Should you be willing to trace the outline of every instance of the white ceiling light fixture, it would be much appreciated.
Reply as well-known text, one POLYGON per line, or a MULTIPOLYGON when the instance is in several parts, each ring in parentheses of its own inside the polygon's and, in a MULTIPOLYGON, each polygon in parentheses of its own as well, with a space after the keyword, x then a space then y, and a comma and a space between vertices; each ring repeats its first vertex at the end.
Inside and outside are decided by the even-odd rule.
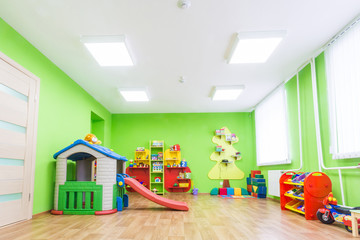
POLYGON ((185 77, 184 76, 180 76, 179 81, 180 83, 184 83, 185 81, 185 77))
POLYGON ((265 32, 246 32, 238 33, 230 55, 228 61, 229 64, 244 63, 265 63, 286 35, 286 31, 269 31, 265 32))
POLYGON ((150 99, 146 89, 142 88, 119 88, 118 90, 124 99, 129 102, 148 102, 150 99))
POLYGON ((178 7, 182 9, 186 9, 190 7, 191 5, 191 1, 189 0, 178 0, 177 5, 178 7))
POLYGON ((127 47, 124 34, 117 36, 85 36, 81 37, 81 42, 83 42, 85 46, 99 64, 101 66, 133 66, 134 64, 131 57, 127 47))
POLYGON ((213 101, 236 100, 241 93, 245 88, 245 86, 243 85, 239 85, 237 86, 216 86, 214 90, 212 95, 212 99, 213 101))

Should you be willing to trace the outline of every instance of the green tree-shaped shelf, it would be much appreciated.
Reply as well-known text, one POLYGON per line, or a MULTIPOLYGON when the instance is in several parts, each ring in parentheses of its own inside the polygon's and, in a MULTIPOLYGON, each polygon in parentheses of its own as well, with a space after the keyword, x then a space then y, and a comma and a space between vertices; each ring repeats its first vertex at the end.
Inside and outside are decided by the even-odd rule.
POLYGON ((220 179, 224 180, 235 179, 244 179, 244 172, 239 169, 234 162, 241 160, 241 156, 235 156, 238 151, 234 148, 233 144, 237 143, 239 140, 237 136, 230 141, 227 141, 226 136, 232 134, 227 127, 223 127, 224 131, 224 135, 216 135, 212 138, 212 142, 221 147, 225 150, 221 152, 214 151, 210 156, 210 160, 215 161, 216 165, 212 168, 208 174, 209 179, 220 179))

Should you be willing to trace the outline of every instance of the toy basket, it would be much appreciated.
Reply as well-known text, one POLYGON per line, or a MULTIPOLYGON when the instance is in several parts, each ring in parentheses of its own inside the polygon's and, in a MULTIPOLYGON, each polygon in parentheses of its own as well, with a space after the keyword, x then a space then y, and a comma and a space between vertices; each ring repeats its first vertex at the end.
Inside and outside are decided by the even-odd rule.
POLYGON ((188 187, 189 185, 189 183, 179 183, 179 187, 188 187))

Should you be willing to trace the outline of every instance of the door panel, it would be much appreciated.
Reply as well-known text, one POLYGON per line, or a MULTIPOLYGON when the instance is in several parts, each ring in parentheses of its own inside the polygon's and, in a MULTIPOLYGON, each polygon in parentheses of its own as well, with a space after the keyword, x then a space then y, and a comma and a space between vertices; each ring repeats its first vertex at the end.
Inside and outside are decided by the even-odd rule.
POLYGON ((5 202, 0 202, 0 212, 2 213, 0 216, 0 224, 3 225, 12 223, 25 219, 22 212, 25 212, 20 210, 22 210, 23 209, 22 204, 22 200, 20 197, 20 199, 4 201, 5 202))
POLYGON ((35 157, 37 114, 38 104, 36 100, 38 94, 39 80, 15 63, 0 53, 0 154, 0 226, 20 221, 31 218, 32 206, 32 198, 35 157))
POLYGON ((23 181, 21 180, 3 180, 5 181, 0 181, 0 195, 13 194, 22 192, 23 186, 23 181))
POLYGON ((25 101, 15 96, 5 93, 0 90, 0 111, 2 112, 0 120, 15 124, 21 126, 25 127, 27 123, 27 118, 28 102, 25 101))
POLYGON ((1 64, 0 65, 0 69, 1 83, 10 88, 28 97, 29 83, 23 80, 19 75, 19 74, 23 74, 17 70, 9 64, 5 63, 7 65, 1 64))
POLYGON ((22 166, 9 166, 3 165, 2 167, 1 165, 0 176, 0 181, 15 180, 23 179, 24 169, 24 167, 22 166))

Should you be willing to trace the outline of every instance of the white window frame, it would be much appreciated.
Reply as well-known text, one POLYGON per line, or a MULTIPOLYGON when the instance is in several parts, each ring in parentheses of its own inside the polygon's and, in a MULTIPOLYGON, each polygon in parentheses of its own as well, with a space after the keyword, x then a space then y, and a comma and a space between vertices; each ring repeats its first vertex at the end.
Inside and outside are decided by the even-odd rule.
POLYGON ((277 88, 257 105, 255 111, 255 123, 257 162, 257 166, 277 165, 284 164, 290 164, 291 160, 289 156, 289 136, 288 125, 286 93, 284 84, 283 84, 277 88), (261 112, 265 109, 265 113, 270 111, 268 104, 274 97, 278 97, 277 94, 280 94, 280 97, 282 97, 283 101, 278 109, 276 114, 280 114, 280 121, 275 122, 279 124, 278 126, 270 125, 270 122, 262 121, 265 116, 261 112), (277 147, 278 155, 282 155, 282 157, 270 159, 266 157, 269 150, 264 147, 264 142, 268 142, 266 144, 277 143, 279 139, 283 144, 281 145, 274 145, 274 147, 277 147), (277 131, 283 134, 272 134, 271 140, 267 138, 269 130, 277 131), (275 139, 278 137, 278 140, 275 139))

